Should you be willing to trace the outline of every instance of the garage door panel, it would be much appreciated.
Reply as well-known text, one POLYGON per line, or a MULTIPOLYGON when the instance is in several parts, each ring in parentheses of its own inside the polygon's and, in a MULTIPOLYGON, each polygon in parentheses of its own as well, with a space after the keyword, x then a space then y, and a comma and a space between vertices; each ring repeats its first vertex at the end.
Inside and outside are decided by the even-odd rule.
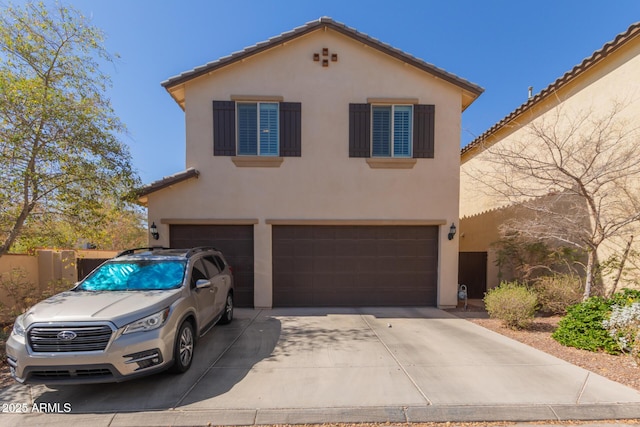
POLYGON ((294 269, 294 258, 292 257, 279 257, 273 259, 273 271, 293 271, 294 269))
POLYGON ((283 256, 291 257, 295 254, 294 242, 291 240, 281 240, 273 242, 273 252, 279 253, 283 256))
POLYGON ((194 225, 172 224, 170 228, 170 246, 174 248, 189 248, 199 246, 211 246, 219 248, 224 254, 226 259, 233 269, 235 284, 235 305, 242 307, 253 307, 254 287, 254 272, 253 225, 194 225))
POLYGON ((357 271, 366 274, 369 272, 373 273, 378 274, 377 272, 382 270, 384 266, 380 259, 373 257, 363 257, 358 259, 357 264, 357 271))
POLYGON ((437 261, 438 227, 370 226, 273 226, 273 306, 346 306, 435 305, 437 290, 437 261), (287 249, 292 241, 294 248, 293 254, 287 249), (292 264, 284 259, 294 260, 292 264))
POLYGON ((293 263, 293 271, 297 273, 312 273, 314 270, 314 259, 310 257, 305 257, 303 258, 294 258, 293 263))
POLYGON ((313 251, 313 240, 293 240, 294 250, 293 256, 298 256, 302 257, 304 256, 308 257, 312 257, 314 252, 313 251))
POLYGON ((324 239, 326 240, 314 240, 312 243, 312 253, 320 255, 325 254, 331 254, 336 252, 337 245, 335 240, 324 239))
POLYGON ((361 257, 376 257, 383 254, 385 252, 380 250, 379 246, 380 246, 379 242, 375 240, 367 241, 369 240, 360 240, 358 243, 357 255, 361 257))

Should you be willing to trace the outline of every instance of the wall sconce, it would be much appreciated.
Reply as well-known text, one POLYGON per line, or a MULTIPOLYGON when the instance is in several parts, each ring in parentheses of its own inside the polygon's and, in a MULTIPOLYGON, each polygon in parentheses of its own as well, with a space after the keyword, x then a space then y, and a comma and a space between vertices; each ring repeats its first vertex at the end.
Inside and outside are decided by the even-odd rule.
POLYGON ((149 229, 150 233, 154 240, 158 240, 159 238, 159 234, 156 224, 155 226, 155 222, 152 222, 152 224, 149 229))
POLYGON ((450 229, 448 235, 448 240, 453 240, 454 237, 456 233, 456 227, 454 223, 452 223, 450 227, 450 229))

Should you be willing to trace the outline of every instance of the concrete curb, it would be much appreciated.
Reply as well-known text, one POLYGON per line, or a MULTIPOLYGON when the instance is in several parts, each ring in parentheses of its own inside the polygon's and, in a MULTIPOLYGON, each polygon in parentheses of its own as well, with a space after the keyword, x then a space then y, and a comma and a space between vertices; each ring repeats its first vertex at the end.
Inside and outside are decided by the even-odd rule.
POLYGON ((2 415, 2 425, 9 426, 46 425, 50 427, 74 425, 80 423, 94 427, 106 426, 111 427, 194 426, 229 425, 262 425, 348 423, 396 423, 400 424, 426 422, 547 422, 592 421, 589 426, 603 425, 597 421, 640 419, 640 404, 597 404, 593 405, 510 405, 499 406, 435 405, 420 407, 355 407, 333 408, 249 409, 203 410, 173 410, 108 414, 28 414, 2 415))

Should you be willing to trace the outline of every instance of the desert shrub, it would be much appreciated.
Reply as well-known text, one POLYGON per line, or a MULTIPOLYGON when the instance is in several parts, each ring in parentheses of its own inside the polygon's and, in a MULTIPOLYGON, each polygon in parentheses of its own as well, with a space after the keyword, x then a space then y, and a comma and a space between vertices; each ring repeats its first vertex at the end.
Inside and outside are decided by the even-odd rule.
POLYGON ((629 354, 636 363, 640 365, 640 302, 634 302, 629 305, 622 306, 614 305, 608 320, 603 321, 603 326, 618 345, 621 351, 629 354))
POLYGON ((627 306, 632 304, 635 302, 640 302, 640 290, 626 288, 612 295, 609 300, 611 306, 627 306))
POLYGON ((582 300, 583 292, 582 282, 578 276, 571 274, 556 274, 551 276, 544 276, 537 279, 533 284, 533 288, 536 293, 540 307, 540 311, 550 314, 564 315, 569 307, 578 303, 582 300))
POLYGON ((612 299, 608 299, 598 296, 594 296, 581 303, 575 305, 568 308, 566 316, 560 320, 558 327, 551 336, 562 345, 593 351, 597 351, 602 350, 611 354, 619 354, 620 350, 616 342, 609 334, 603 325, 603 321, 607 320, 612 309, 612 299))
POLYGON ((62 280, 51 281, 45 289, 41 289, 31 281, 27 279, 27 273, 22 269, 18 268, 14 268, 10 271, 0 275, 0 288, 6 295, 4 302, 0 302, 0 323, 5 324, 12 323, 16 317, 24 312, 33 305, 57 293, 71 288, 71 284, 62 280))
POLYGON ((534 317, 537 304, 537 298, 534 292, 523 285, 513 282, 503 282, 497 287, 488 291, 485 296, 484 301, 486 309, 490 317, 501 320, 505 326, 516 329, 528 328, 534 317))

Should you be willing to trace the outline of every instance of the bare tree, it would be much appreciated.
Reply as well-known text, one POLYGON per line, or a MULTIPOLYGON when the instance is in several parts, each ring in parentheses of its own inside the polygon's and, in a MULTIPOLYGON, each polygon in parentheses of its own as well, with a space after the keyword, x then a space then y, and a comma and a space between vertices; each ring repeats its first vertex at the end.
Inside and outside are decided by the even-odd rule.
POLYGON ((615 101, 607 112, 597 114, 590 110, 570 111, 562 105, 530 123, 521 131, 494 145, 485 147, 484 167, 474 169, 470 175, 485 185, 494 199, 499 198, 503 204, 514 205, 524 209, 525 213, 505 223, 506 228, 523 236, 579 249, 586 253, 587 259, 584 298, 589 298, 594 282, 598 250, 605 241, 614 238, 628 238, 631 234, 631 226, 640 220, 640 163, 636 154, 640 141, 638 128, 631 128, 623 118, 624 105, 615 101))

